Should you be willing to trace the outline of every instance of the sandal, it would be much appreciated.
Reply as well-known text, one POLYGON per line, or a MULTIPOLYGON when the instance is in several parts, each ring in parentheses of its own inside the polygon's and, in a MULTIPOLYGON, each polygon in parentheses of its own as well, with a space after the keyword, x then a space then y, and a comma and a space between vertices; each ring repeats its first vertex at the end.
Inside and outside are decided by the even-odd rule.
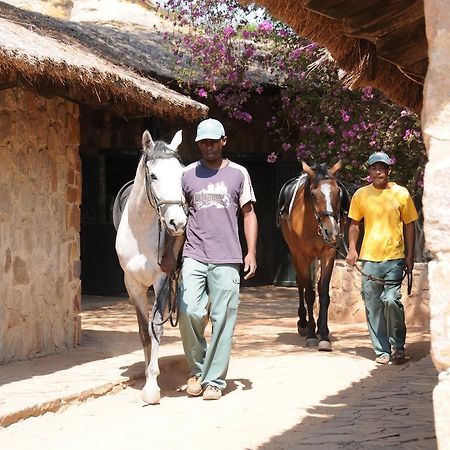
POLYGON ((405 352, 404 349, 394 349, 391 354, 391 360, 393 364, 401 364, 405 362, 406 362, 405 352))
POLYGON ((388 355, 384 354, 375 358, 375 362, 379 364, 385 365, 389 363, 390 359, 390 357, 388 355))

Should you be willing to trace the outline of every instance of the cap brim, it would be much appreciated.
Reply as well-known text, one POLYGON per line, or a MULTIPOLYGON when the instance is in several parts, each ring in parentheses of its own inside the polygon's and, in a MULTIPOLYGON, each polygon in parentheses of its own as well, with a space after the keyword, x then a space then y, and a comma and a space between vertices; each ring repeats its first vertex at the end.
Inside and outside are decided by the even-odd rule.
POLYGON ((196 136, 195 142, 196 142, 207 139, 216 140, 217 140, 221 139, 222 135, 220 134, 204 133, 206 134, 201 134, 196 136))

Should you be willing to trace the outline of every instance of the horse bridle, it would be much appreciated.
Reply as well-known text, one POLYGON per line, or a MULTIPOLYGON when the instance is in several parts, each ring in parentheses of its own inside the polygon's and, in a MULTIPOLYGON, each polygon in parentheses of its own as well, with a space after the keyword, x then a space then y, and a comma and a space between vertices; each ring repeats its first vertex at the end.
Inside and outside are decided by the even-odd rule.
MULTIPOLYGON (((146 189, 147 198, 150 204, 156 211, 159 217, 160 222, 164 222, 162 218, 161 207, 168 205, 178 205, 182 207, 185 212, 187 212, 187 205, 185 199, 177 200, 162 200, 157 197, 152 186, 153 186, 153 181, 149 173, 148 165, 147 164, 148 160, 148 156, 146 153, 144 160, 145 185, 146 189)), ((177 158, 175 155, 173 157, 177 158)))
MULTIPOLYGON (((325 236, 324 227, 323 229, 322 219, 326 217, 330 217, 334 218, 337 224, 338 229, 340 232, 340 218, 341 214, 333 211, 325 210, 326 211, 317 212, 315 205, 314 199, 311 195, 311 199, 313 207, 313 211, 316 219, 318 223, 318 228, 317 232, 320 237, 324 240, 327 245, 333 246, 325 236)), ((341 240, 343 236, 342 233, 338 233, 341 240)), ((311 191, 311 187, 309 187, 309 191, 311 191)), ((341 189, 339 186, 339 190, 341 189)))

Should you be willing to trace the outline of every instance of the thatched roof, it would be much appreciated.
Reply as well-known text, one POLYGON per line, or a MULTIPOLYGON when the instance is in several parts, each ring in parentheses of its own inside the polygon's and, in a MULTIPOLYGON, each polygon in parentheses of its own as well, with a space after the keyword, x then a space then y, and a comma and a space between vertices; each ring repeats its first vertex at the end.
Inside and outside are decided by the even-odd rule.
POLYGON ((158 76, 159 80, 170 79, 170 69, 165 70, 165 61, 158 57, 162 47, 149 40, 145 46, 134 41, 133 34, 98 25, 86 25, 56 19, 36 13, 28 12, 0 2, 0 88, 18 85, 38 90, 48 95, 56 95, 81 103, 107 106, 122 114, 129 115, 155 115, 162 117, 195 120, 207 114, 207 107, 165 86, 151 77, 158 76), (143 70, 150 66, 153 71, 143 70))
MULTIPOLYGON (((256 0, 258 4, 265 7, 276 18, 292 27, 297 33, 327 48, 338 65, 347 73, 344 82, 351 87, 372 86, 379 89, 396 102, 417 112, 421 111, 423 84, 428 64, 423 5, 423 0, 407 0, 392 2, 384 0, 361 0, 357 2, 350 0, 256 0)), ((253 3, 253 1, 239 0, 243 3, 253 3)))

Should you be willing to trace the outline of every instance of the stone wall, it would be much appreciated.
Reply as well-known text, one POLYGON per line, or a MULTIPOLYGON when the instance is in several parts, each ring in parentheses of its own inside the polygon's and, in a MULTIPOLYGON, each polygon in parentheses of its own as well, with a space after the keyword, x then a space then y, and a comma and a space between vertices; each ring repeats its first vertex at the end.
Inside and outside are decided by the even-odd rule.
MULTIPOLYGON (((365 322, 365 313, 364 304, 361 298, 361 275, 356 269, 350 268, 343 260, 336 260, 330 285, 330 293, 331 301, 329 311, 329 318, 340 322, 347 323, 365 322)), ((416 263, 413 273, 413 281, 411 295, 407 296, 407 285, 406 278, 402 284, 402 301, 405 308, 406 325, 420 325, 428 327, 429 323, 429 298, 428 275, 428 268, 426 263, 416 263)))
POLYGON ((80 285, 80 250, 79 246, 81 181, 79 150, 79 129, 78 106, 61 99, 47 99, 17 88, 0 91, 0 332, 0 362, 18 360, 53 353, 61 349, 74 346, 79 342, 80 324, 79 317, 81 296, 80 285))
POLYGON ((450 409, 450 293, 448 280, 450 276, 450 197, 448 193, 450 185, 450 79, 448 75, 450 70, 450 24, 447 0, 429 0, 424 2, 429 64, 424 87, 424 104, 422 112, 422 128, 429 159, 425 172, 424 207, 426 244, 433 257, 429 265, 430 281, 430 304, 431 352, 434 363, 439 372, 439 382, 433 393, 435 424, 439 449, 450 449, 450 429, 449 425, 450 409))

